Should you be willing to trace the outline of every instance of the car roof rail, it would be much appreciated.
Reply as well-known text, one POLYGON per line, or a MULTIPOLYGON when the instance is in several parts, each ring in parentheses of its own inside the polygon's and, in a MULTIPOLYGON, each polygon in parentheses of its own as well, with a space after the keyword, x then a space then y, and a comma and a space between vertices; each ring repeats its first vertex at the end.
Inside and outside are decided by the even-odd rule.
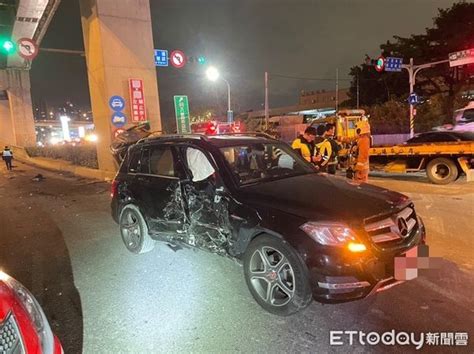
POLYGON ((238 133, 234 132, 235 133, 224 133, 220 134, 212 135, 209 137, 218 136, 249 136, 262 137, 274 140, 278 140, 277 139, 269 134, 262 132, 242 132, 238 133))
POLYGON ((139 140, 137 143, 142 143, 148 140, 155 139, 159 140, 163 139, 172 139, 187 138, 204 140, 208 141, 208 137, 202 134, 196 134, 192 133, 186 134, 163 134, 159 131, 155 131, 157 132, 152 132, 150 135, 139 140))

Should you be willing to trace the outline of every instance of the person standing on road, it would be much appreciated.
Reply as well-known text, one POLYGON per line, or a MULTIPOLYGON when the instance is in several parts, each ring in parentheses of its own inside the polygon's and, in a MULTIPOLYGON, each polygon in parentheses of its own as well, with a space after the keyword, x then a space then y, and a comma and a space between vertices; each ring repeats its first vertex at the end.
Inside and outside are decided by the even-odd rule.
POLYGON ((298 137, 293 141, 292 146, 293 149, 299 152, 302 157, 309 162, 314 163, 318 163, 321 157, 315 156, 314 149, 314 142, 317 133, 315 127, 307 127, 302 135, 298 137))
POLYGON ((331 145, 329 141, 325 136, 326 132, 326 125, 319 125, 317 129, 317 136, 314 142, 315 146, 315 150, 314 155, 319 156, 319 160, 317 164, 321 172, 328 172, 328 165, 330 158, 332 154, 332 150, 331 145))
POLYGON ((8 146, 5 146, 5 147, 2 153, 2 157, 5 162, 7 169, 7 170, 12 171, 12 164, 13 154, 11 150, 10 150, 8 146))
POLYGON ((331 154, 327 166, 328 164, 328 173, 333 175, 336 174, 337 167, 338 161, 337 157, 340 150, 340 146, 334 138, 335 134, 335 125, 331 123, 327 123, 325 127, 325 132, 324 136, 329 142, 331 146, 331 154))
POLYGON ((357 149, 356 162, 354 168, 355 173, 354 178, 357 181, 366 183, 368 181, 369 165, 369 151, 371 142, 370 131, 370 124, 366 121, 360 121, 356 123, 357 143, 357 149))

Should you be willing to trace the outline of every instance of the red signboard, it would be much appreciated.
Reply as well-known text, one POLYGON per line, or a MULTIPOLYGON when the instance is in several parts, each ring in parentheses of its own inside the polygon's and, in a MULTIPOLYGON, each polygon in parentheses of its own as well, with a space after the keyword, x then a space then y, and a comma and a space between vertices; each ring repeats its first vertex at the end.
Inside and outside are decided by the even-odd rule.
POLYGON ((130 99, 131 105, 130 103, 131 111, 131 122, 141 122, 146 121, 146 109, 144 92, 143 79, 129 79, 130 99))

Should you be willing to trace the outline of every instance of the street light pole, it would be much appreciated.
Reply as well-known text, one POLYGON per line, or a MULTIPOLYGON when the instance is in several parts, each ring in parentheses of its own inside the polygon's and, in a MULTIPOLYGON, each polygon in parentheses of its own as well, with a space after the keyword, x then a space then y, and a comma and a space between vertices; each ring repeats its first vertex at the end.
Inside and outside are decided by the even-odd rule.
POLYGON ((335 108, 336 114, 337 114, 339 102, 338 103, 339 98, 338 94, 339 88, 339 72, 337 67, 336 70, 336 87, 335 100, 336 100, 335 104, 335 108))
POLYGON ((215 81, 219 78, 220 78, 226 83, 227 87, 228 101, 227 120, 228 124, 233 122, 233 111, 231 110, 230 85, 228 81, 226 79, 219 75, 219 71, 214 67, 210 66, 206 71, 206 75, 210 81, 215 81))
POLYGON ((359 109, 360 98, 359 95, 360 97, 359 86, 359 73, 357 73, 357 101, 356 103, 357 107, 355 108, 359 109))
POLYGON ((265 130, 268 130, 269 126, 269 106, 268 93, 269 95, 268 86, 268 72, 265 72, 265 130))
POLYGON ((224 78, 222 76, 222 80, 225 81, 225 82, 227 86, 228 98, 228 104, 227 117, 227 121, 228 123, 232 123, 233 121, 233 112, 231 109, 231 100, 230 89, 230 85, 228 81, 224 78))
MULTIPOLYGON (((409 79, 410 95, 413 94, 416 80, 416 74, 423 69, 432 67, 436 65, 445 63, 449 62, 449 59, 427 63, 419 65, 414 65, 414 61, 413 58, 410 58, 410 65, 403 64, 402 67, 407 70, 409 75, 409 79)), ((414 137, 414 107, 410 102, 410 137, 414 137)))

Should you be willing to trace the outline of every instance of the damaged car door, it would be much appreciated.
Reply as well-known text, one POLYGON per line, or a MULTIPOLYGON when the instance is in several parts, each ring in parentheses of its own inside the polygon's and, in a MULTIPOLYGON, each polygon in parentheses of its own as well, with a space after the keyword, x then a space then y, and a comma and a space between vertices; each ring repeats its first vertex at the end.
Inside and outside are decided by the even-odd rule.
POLYGON ((177 172, 175 156, 173 149, 170 145, 152 145, 143 149, 142 156, 142 160, 141 173, 136 176, 143 192, 141 199, 145 202, 145 213, 150 229, 151 234, 166 236, 171 236, 184 230, 184 217, 183 213, 168 207, 171 201, 177 200, 180 206, 182 202, 180 196, 175 194, 180 191, 180 181, 177 172))
POLYGON ((228 250, 231 245, 232 232, 229 220, 229 199, 226 195, 224 186, 220 178, 215 164, 204 151, 194 146, 189 146, 183 145, 179 147, 180 160, 183 162, 186 177, 182 181, 182 187, 185 212, 187 216, 188 226, 186 243, 197 247, 206 249, 219 254, 227 254, 228 250))

